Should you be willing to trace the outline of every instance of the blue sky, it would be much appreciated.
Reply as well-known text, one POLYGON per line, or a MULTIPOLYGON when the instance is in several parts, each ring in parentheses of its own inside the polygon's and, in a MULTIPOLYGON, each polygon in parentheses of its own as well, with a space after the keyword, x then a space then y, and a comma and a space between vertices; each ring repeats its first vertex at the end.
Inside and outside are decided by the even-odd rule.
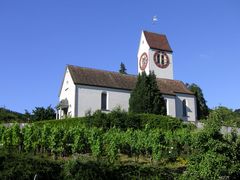
POLYGON ((30 111, 37 106, 55 106, 58 101, 58 94, 66 64, 70 64, 106 70, 118 71, 121 61, 126 65, 128 73, 137 75, 137 53, 141 30, 146 30, 166 34, 173 50, 174 70, 174 78, 185 82, 198 84, 202 89, 210 108, 222 105, 233 109, 240 108, 240 82, 239 78, 240 56, 240 0, 234 0, 156 0, 123 0, 119 1, 105 0, 90 0, 86 1, 80 0, 59 0, 23 1, 1 0, 0 6, 0 105, 16 111, 22 112, 26 109, 30 111), (158 18, 157 24, 152 25, 152 18, 155 14, 158 18))

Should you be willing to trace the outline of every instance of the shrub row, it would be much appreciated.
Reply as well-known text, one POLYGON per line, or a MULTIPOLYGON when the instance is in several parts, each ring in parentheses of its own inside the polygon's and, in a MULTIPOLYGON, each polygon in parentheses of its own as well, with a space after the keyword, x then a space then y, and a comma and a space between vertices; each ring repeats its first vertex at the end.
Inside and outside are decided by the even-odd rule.
POLYGON ((44 158, 35 157, 28 155, 4 153, 0 150, 0 179, 34 179, 35 175, 37 179, 45 179, 43 180, 52 179, 82 179, 86 180, 91 179, 172 179, 182 173, 183 169, 171 169, 162 167, 158 167, 150 165, 141 165, 133 163, 131 164, 109 164, 105 162, 89 161, 83 161, 79 159, 74 160, 60 161, 55 161, 44 158))
POLYGON ((137 129, 143 129, 147 126, 150 128, 157 128, 168 131, 168 130, 172 130, 173 131, 177 129, 188 125, 184 125, 180 119, 175 118, 167 116, 158 115, 150 114, 138 114, 128 113, 124 111, 119 109, 116 109, 109 113, 104 113, 100 111, 96 111, 93 115, 89 115, 85 117, 80 118, 76 118, 61 120, 44 121, 38 122, 35 124, 42 125, 47 123, 59 125, 67 127, 73 126, 77 126, 79 123, 88 127, 96 127, 104 129, 102 130, 107 130, 113 128, 113 127, 118 128, 122 130, 127 130, 128 128, 137 129))

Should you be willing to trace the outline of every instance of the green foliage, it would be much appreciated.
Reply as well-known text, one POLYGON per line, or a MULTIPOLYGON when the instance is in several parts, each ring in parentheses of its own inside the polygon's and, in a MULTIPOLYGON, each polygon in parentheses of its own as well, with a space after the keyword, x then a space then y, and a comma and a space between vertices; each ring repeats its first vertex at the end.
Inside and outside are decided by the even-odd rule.
POLYGON ((240 109, 235 109, 235 111, 233 112, 240 114, 240 109))
POLYGON ((124 63, 121 62, 120 66, 119 73, 126 74, 128 73, 126 72, 127 70, 124 63))
POLYGON ((138 77, 136 85, 131 94, 129 101, 129 112, 138 113, 143 113, 162 114, 166 114, 166 111, 165 102, 160 92, 156 81, 156 77, 154 73, 152 72, 147 76, 145 72, 142 72, 144 73, 138 75, 138 77))
MULTIPOLYGON (((131 157, 147 156, 155 161, 159 161, 163 158, 167 159, 170 158, 169 151, 173 143, 167 140, 168 136, 167 135, 168 133, 172 134, 176 130, 181 127, 180 121, 171 117, 168 123, 168 118, 164 116, 154 115, 151 116, 147 114, 141 115, 136 115, 137 119, 139 125, 137 129, 131 129, 124 127, 125 122, 123 117, 128 117, 128 113, 117 110, 112 114, 105 114, 108 119, 115 118, 121 119, 124 121, 119 124, 111 125, 113 128, 103 130, 102 128, 94 127, 94 126, 90 128, 85 126, 82 122, 77 119, 74 121, 66 120, 61 123, 58 121, 49 121, 34 123, 24 127, 21 131, 18 125, 11 126, 10 128, 1 128, 1 137, 4 147, 15 149, 19 146, 22 147, 18 150, 35 154, 42 153, 46 153, 56 158, 60 156, 69 156, 75 153, 86 154, 90 154, 98 160, 99 160, 104 156, 111 164, 118 160, 119 152, 131 157), (162 116, 166 119, 161 120, 162 116)), ((102 115, 98 113, 97 117, 102 117, 102 115)), ((183 147, 184 143, 178 143, 183 147)))
POLYGON ((21 122, 26 120, 25 116, 23 114, 16 112, 10 110, 5 108, 0 108, 0 122, 14 122, 16 121, 21 122))
POLYGON ((22 135, 21 130, 18 124, 14 124, 11 128, 12 134, 12 145, 14 146, 18 146, 22 144, 23 139, 22 135))
MULTIPOLYGON (((153 172, 149 168, 146 172, 143 167, 128 166, 125 162, 122 166, 122 156, 126 156, 133 162, 140 162, 144 160, 149 164, 161 166, 167 163, 172 163, 181 162, 184 167, 186 164, 186 170, 181 177, 183 179, 218 179, 222 178, 239 179, 240 175, 240 137, 234 132, 224 135, 219 132, 224 118, 225 111, 212 111, 209 116, 203 130, 197 130, 191 125, 182 124, 180 120, 165 116, 150 114, 130 114, 118 108, 112 113, 103 115, 101 112, 96 112, 96 115, 80 118, 52 121, 37 122, 20 129, 17 124, 7 128, 0 126, 0 141, 3 145, 0 148, 10 152, 18 150, 22 152, 53 156, 56 160, 59 156, 68 157, 84 157, 89 156, 96 161, 87 163, 76 160, 66 163, 64 166, 63 176, 68 179, 84 177, 85 179, 98 177, 116 177, 116 173, 122 178, 144 178, 152 175, 153 178, 169 177, 161 174, 157 169, 161 176, 155 174, 155 168, 153 172), (102 166, 103 161, 108 163, 102 166), (102 127, 101 123, 106 123, 102 127), (106 117, 107 121, 103 121, 106 117), (18 149, 19 145, 22 148, 18 149)), ((8 165, 4 165, 5 169, 0 176, 3 174, 8 177, 12 177, 23 172, 18 172, 9 169, 8 165), (7 171, 12 174, 6 175, 7 171)), ((31 169, 30 164, 25 170, 31 169)), ((23 166, 17 165, 17 169, 23 166)), ((170 178, 174 178, 172 172, 170 178)), ((0 168, 3 168, 0 161, 0 168)), ((169 172, 165 168, 164 171, 169 172)))
POLYGON ((56 114, 54 109, 50 106, 46 107, 48 108, 40 107, 35 107, 35 110, 32 111, 32 117, 34 121, 49 120, 54 119, 56 118, 56 114))
POLYGON ((3 140, 4 134, 5 128, 6 130, 5 126, 4 126, 0 124, 0 144, 3 144, 3 140))
POLYGON ((103 141, 102 142, 103 136, 102 137, 103 132, 102 129, 95 128, 91 128, 88 133, 88 141, 90 145, 90 150, 91 148, 92 155, 98 159, 102 155, 103 141))
POLYGON ((61 167, 63 163, 49 160, 49 159, 33 157, 24 154, 8 153, 1 151, 0 152, 0 179, 16 179, 21 180, 30 179, 34 179, 34 177, 37 173, 37 179, 62 179, 61 173, 62 169, 61 167))
POLYGON ((200 119, 204 119, 208 116, 209 112, 209 109, 206 103, 207 102, 204 97, 202 90, 199 86, 193 83, 194 84, 187 84, 188 89, 194 93, 196 97, 197 109, 197 118, 200 119))
POLYGON ((62 127, 53 127, 51 133, 50 142, 49 146, 51 150, 51 151, 54 155, 55 158, 60 155, 62 155, 62 154, 64 150, 63 144, 63 140, 65 132, 64 128, 62 127))
POLYGON ((222 125, 234 127, 240 127, 240 114, 236 112, 232 112, 234 111, 228 108, 223 106, 218 106, 220 107, 217 107, 210 112, 210 114, 215 113, 219 114, 218 115, 218 120, 221 124, 222 125))
POLYGON ((173 179, 178 174, 182 172, 182 170, 178 171, 178 172, 173 169, 166 168, 157 166, 146 165, 132 164, 109 164, 103 161, 99 162, 93 161, 84 161, 81 159, 61 161, 50 160, 49 158, 37 157, 24 154, 18 154, 8 153, 1 151, 0 154, 0 179, 34 179, 35 175, 37 175, 36 179, 88 179, 169 179, 173 179))
POLYGON ((239 170, 240 164, 240 160, 237 154, 239 151, 240 145, 237 139, 237 135, 234 133, 225 137, 221 133, 220 135, 221 121, 223 116, 219 113, 217 111, 213 111, 209 116, 209 118, 203 130, 195 133, 192 140, 193 144, 192 147, 193 149, 189 159, 186 172, 182 176, 183 179, 218 179, 227 177, 231 179, 238 179, 240 176, 239 170))
POLYGON ((90 117, 87 117, 87 126, 92 127, 96 127, 100 128, 101 127, 105 130, 110 128, 111 127, 109 119, 107 114, 105 113, 103 113, 99 110, 98 110, 92 114, 94 115, 90 117))
POLYGON ((106 155, 110 163, 116 162, 114 161, 117 160, 118 156, 118 150, 120 145, 121 139, 121 133, 119 129, 113 128, 111 129, 103 135, 103 142, 106 155))
POLYGON ((91 161, 87 162, 82 162, 82 161, 78 159, 76 160, 68 161, 64 166, 64 172, 63 174, 65 179, 120 179, 161 179, 165 180, 165 179, 169 180, 173 179, 176 174, 176 172, 172 170, 166 168, 153 166, 146 166, 134 164, 108 164, 101 162, 95 162, 91 161))

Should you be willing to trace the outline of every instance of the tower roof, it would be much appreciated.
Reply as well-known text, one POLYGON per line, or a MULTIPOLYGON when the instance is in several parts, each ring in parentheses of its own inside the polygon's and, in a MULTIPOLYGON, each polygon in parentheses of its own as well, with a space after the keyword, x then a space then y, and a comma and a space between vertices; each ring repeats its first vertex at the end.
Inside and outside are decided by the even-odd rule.
POLYGON ((170 52, 172 52, 172 50, 168 42, 166 35, 154 33, 153 32, 143 31, 144 34, 147 42, 149 44, 150 48, 155 49, 162 50, 170 52))

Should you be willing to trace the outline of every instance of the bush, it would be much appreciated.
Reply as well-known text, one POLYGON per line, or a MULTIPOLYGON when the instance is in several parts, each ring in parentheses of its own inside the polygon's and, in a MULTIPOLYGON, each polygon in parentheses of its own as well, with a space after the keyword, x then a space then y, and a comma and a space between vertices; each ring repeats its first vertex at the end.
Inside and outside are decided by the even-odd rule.
POLYGON ((104 161, 85 161, 81 159, 62 161, 57 161, 51 160, 44 158, 33 157, 29 155, 19 155, 7 153, 0 151, 0 179, 33 179, 36 174, 38 179, 78 179, 131 179, 172 179, 182 173, 183 169, 169 169, 165 167, 161 167, 157 166, 136 164, 135 163, 129 164, 128 163, 122 164, 109 164, 104 161))
POLYGON ((84 117, 67 119, 59 120, 54 120, 35 122, 36 125, 41 126, 45 124, 51 124, 55 126, 64 126, 64 128, 67 128, 80 125, 83 126, 90 127, 88 128, 94 127, 101 128, 105 131, 106 131, 114 127, 125 131, 129 128, 134 129, 138 129, 142 130, 143 129, 147 126, 152 129, 157 128, 159 128, 165 131, 169 130, 173 131, 179 128, 184 128, 189 126, 185 124, 183 124, 182 120, 173 117, 160 115, 150 114, 141 114, 129 113, 119 108, 117 108, 111 112, 107 114, 102 112, 99 110, 93 113, 93 115, 84 117))
POLYGON ((193 137, 192 151, 189 160, 187 164, 187 168, 182 177, 184 179, 225 179, 223 178, 232 179, 240 179, 239 167, 240 168, 239 154, 240 146, 240 140, 236 133, 232 132, 231 134, 224 136, 220 133, 221 123, 221 119, 223 116, 214 110, 213 112, 211 112, 208 120, 203 129, 195 133, 193 137))
POLYGON ((109 164, 102 162, 92 162, 94 161, 87 162, 83 162, 79 160, 71 160, 73 161, 69 161, 65 164, 63 174, 65 179, 164 179, 174 179, 174 177, 182 172, 182 170, 178 171, 176 171, 161 167, 150 166, 146 166, 134 164, 126 164, 122 165, 116 164, 115 165, 109 164))
POLYGON ((37 179, 62 179, 62 177, 60 176, 62 168, 61 167, 62 163, 58 161, 53 161, 46 159, 41 159, 36 157, 32 157, 28 155, 23 155, 6 153, 1 151, 0 156, 0 179, 33 179, 36 174, 37 174, 37 179))
POLYGON ((128 128, 137 129, 144 129, 146 125, 150 128, 159 128, 163 130, 175 130, 175 129, 183 127, 183 122, 179 119, 167 116, 151 114, 142 114, 128 113, 123 110, 119 108, 118 108, 107 114, 100 112, 102 111, 97 111, 91 116, 86 117, 85 121, 88 127, 95 127, 102 128, 105 130, 107 130, 113 127, 119 128, 119 129, 123 130, 127 130, 128 128))

